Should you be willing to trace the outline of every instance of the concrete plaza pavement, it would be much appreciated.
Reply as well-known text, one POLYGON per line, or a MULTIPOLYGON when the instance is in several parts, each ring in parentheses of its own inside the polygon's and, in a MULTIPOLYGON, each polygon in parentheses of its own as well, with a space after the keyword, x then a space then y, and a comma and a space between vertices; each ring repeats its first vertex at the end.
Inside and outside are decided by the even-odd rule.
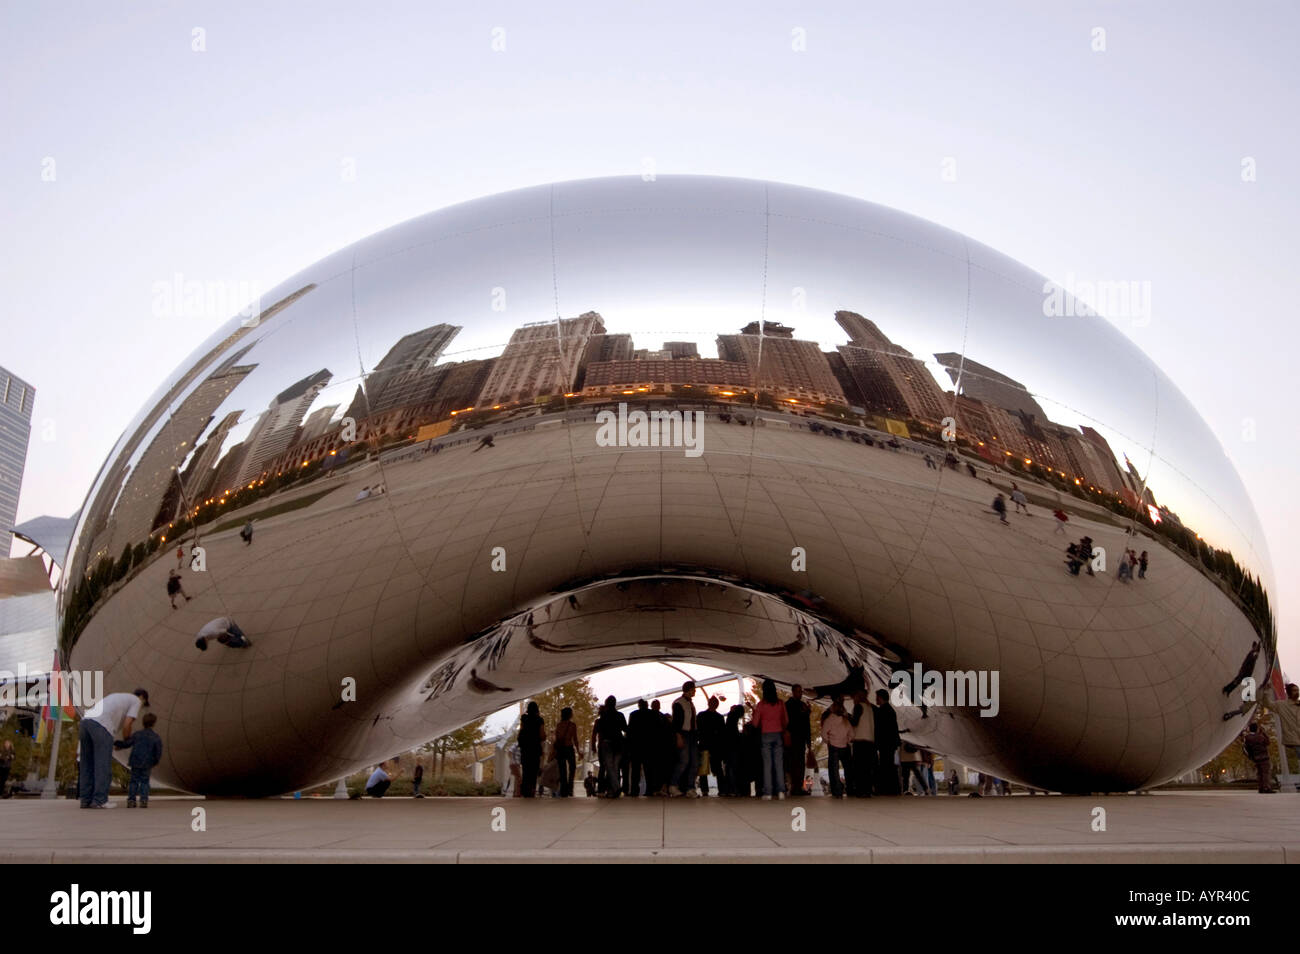
POLYGON ((752 799, 555 799, 445 798, 208 800, 186 797, 155 797, 147 810, 127 809, 121 797, 113 811, 82 811, 75 801, 7 800, 0 803, 0 860, 11 863, 287 863, 400 862, 404 863, 761 862, 830 863, 1300 863, 1300 802, 1294 792, 1263 798, 1248 792, 1172 792, 1138 796, 1048 796, 833 799, 818 797, 769 802, 752 799), (1106 809, 1106 831, 1093 831, 1094 808, 1106 809), (194 809, 203 808, 206 830, 193 831, 194 809), (795 808, 806 810, 806 830, 794 830, 795 808))

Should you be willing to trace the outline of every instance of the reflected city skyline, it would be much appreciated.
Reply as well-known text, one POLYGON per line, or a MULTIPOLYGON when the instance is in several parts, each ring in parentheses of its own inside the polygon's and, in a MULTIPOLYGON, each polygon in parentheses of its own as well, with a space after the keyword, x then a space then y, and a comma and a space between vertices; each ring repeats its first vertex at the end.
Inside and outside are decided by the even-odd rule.
MULTIPOLYGON (((109 455, 81 511, 61 593, 61 650, 75 668, 105 667, 113 680, 146 685, 167 714, 169 764, 159 769, 192 791, 266 790, 326 777, 494 710, 452 662, 537 606, 582 602, 572 621, 578 663, 553 673, 524 653, 506 686, 525 693, 598 664, 660 658, 682 659, 738 667, 751 655, 744 639, 795 607, 883 673, 892 665, 1002 670, 1005 697, 997 720, 971 721, 967 712, 924 724, 934 746, 1005 776, 1072 790, 1122 790, 1156 783, 1217 752, 1241 719, 1218 691, 1260 637, 1266 673, 1276 641, 1266 549, 1249 498, 1203 422, 1164 374, 1103 319, 1047 315, 1043 277, 963 236, 881 206, 791 186, 703 176, 558 183, 453 206, 362 240, 303 271, 266 296, 261 313, 232 320, 164 382, 109 455), (620 405, 698 417, 706 435, 701 456, 601 441, 597 416, 620 405), (218 618, 236 619, 252 646, 195 654, 194 632, 218 618), (1082 578, 1065 570, 1064 546, 1077 537, 1112 564, 1082 578), (622 598, 629 576, 691 595, 679 606, 622 598), (1151 553, 1152 574, 1131 585, 1114 572, 1127 548, 1151 553), (339 708, 335 688, 344 677, 365 686, 363 702, 339 708), (1026 502, 1010 523, 992 509, 1014 489, 1026 502), (185 577, 185 603, 164 599, 171 574, 185 577), (420 687, 452 669, 433 700, 420 687), (307 753, 303 739, 319 731, 329 744, 307 753), (1039 765, 1044 745, 1061 754, 1061 765, 1039 765), (609 643, 601 626, 631 634, 609 643)), ((803 679, 803 653, 763 665, 778 682, 803 679)), ((819 661, 818 685, 847 677, 819 661)))

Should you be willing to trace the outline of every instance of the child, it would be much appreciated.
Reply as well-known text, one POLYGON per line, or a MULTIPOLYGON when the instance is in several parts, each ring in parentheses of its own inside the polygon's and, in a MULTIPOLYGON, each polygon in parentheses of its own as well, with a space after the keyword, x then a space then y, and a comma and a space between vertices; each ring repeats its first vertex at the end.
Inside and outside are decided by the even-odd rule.
POLYGON ((161 758, 162 748, 161 737, 152 729, 157 721, 156 713, 150 712, 143 717, 143 729, 133 733, 129 738, 115 742, 115 748, 132 748, 128 761, 130 772, 127 807, 136 807, 138 802, 140 808, 147 808, 150 789, 150 776, 152 768, 158 764, 161 758))
POLYGON ((423 798, 424 796, 420 791, 422 784, 424 771, 422 763, 417 762, 413 778, 413 790, 415 798, 423 798))

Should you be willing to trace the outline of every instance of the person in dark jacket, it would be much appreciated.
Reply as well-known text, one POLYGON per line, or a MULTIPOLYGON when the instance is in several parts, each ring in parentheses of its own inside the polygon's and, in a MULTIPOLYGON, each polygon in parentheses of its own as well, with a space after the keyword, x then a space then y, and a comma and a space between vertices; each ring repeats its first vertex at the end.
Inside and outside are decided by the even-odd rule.
POLYGON ((887 795, 900 795, 900 784, 898 770, 895 764, 895 757, 901 741, 896 713, 890 704, 889 693, 883 689, 876 692, 876 703, 873 714, 875 722, 874 731, 877 754, 877 782, 875 788, 876 794, 887 795))
POLYGON ((785 771, 789 777, 788 790, 791 796, 802 796, 807 794, 803 788, 807 750, 811 742, 811 706, 803 698, 803 687, 797 684, 792 687, 791 696, 785 703, 788 719, 788 729, 791 741, 785 748, 785 771))
POLYGON ((639 699, 636 710, 628 717, 625 758, 629 766, 629 784, 627 793, 631 798, 640 795, 641 780, 644 775, 646 795, 653 795, 659 789, 655 769, 656 763, 653 755, 656 738, 656 716, 645 699, 639 699))
POLYGON ((1273 793, 1268 735, 1261 731, 1258 722, 1251 722, 1242 737, 1243 747, 1248 758, 1253 761, 1256 767, 1259 793, 1273 793))
POLYGON ((1237 674, 1230 682, 1223 687, 1222 693, 1227 696, 1246 679, 1252 676, 1260 651, 1260 645, 1259 641, 1254 641, 1237 674))
POLYGON ((116 741, 113 746, 118 749, 131 748, 128 760, 130 772, 127 807, 147 808, 150 791, 150 777, 152 768, 160 762, 163 747, 161 738, 153 729, 158 717, 150 711, 143 718, 143 729, 122 740, 116 741))
POLYGON ((518 741, 521 763, 521 793, 524 798, 535 798, 537 781, 545 736, 545 725, 536 702, 531 700, 527 705, 525 714, 521 716, 518 734, 518 741))
MULTIPOLYGON (((722 754, 723 738, 726 728, 725 719, 719 711, 719 701, 715 695, 708 699, 706 711, 699 714, 697 720, 700 756, 700 765, 707 768, 717 779, 720 793, 723 786, 722 754)), ((709 794, 708 774, 701 771, 697 778, 701 795, 705 796, 709 794)))
POLYGON ((593 728, 593 748, 597 751, 602 774, 605 780, 605 797, 617 798, 621 792, 621 782, 620 763, 624 749, 627 726, 626 718, 618 711, 616 697, 611 695, 606 699, 593 728))
POLYGON ((733 797, 741 794, 740 756, 741 736, 741 726, 745 716, 744 706, 737 704, 730 708, 725 720, 720 752, 722 763, 721 769, 722 773, 719 777, 719 790, 721 795, 733 797))

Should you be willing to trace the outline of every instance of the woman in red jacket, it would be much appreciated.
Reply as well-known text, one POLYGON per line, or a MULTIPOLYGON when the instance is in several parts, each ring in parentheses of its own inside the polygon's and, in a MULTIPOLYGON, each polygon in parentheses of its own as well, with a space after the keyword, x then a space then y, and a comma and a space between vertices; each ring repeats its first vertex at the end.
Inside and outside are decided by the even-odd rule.
POLYGON ((762 767, 761 790, 763 800, 771 800, 774 793, 780 801, 785 799, 784 763, 784 747, 788 734, 788 712, 778 699, 775 684, 770 678, 762 683, 762 700, 755 708, 752 720, 761 733, 761 751, 762 767))

